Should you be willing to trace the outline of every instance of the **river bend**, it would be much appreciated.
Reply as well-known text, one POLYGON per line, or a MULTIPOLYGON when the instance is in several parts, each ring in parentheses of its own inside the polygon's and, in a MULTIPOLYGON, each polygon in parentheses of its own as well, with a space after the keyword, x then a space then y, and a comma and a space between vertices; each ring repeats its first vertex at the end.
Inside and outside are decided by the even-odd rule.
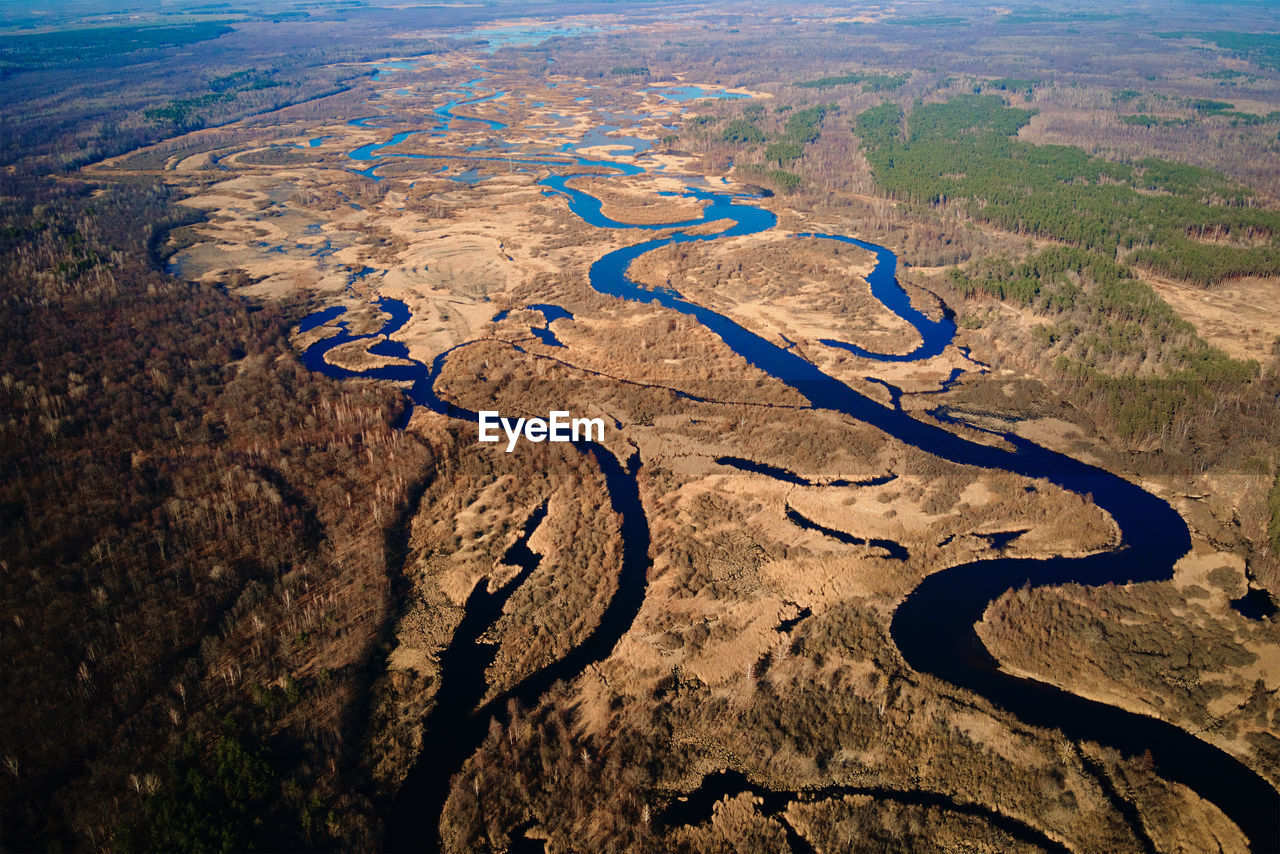
MULTIPOLYGON (((672 243, 706 242, 775 229, 778 219, 754 197, 687 187, 684 195, 706 202, 701 217, 656 225, 630 225, 605 217, 600 199, 567 184, 574 176, 555 175, 555 166, 589 167, 589 178, 644 174, 641 165, 580 157, 568 145, 566 158, 492 157, 553 170, 538 183, 549 193, 564 197, 571 212, 596 228, 662 230, 725 221, 728 226, 713 235, 679 231, 610 252, 591 265, 589 283, 599 293, 635 302, 655 304, 695 319, 753 366, 798 391, 813 409, 835 410, 944 460, 1046 480, 1074 493, 1088 496, 1114 519, 1122 535, 1118 546, 1098 555, 1037 559, 1004 557, 955 565, 927 576, 902 602, 892 618, 891 636, 911 668, 979 694, 1029 724, 1058 729, 1070 738, 1108 744, 1131 756, 1150 750, 1160 776, 1185 784, 1218 807, 1240 827, 1256 851, 1280 851, 1280 793, 1238 759, 1163 721, 1092 701, 1036 681, 1003 673, 974 630, 989 603, 1017 586, 1124 583, 1171 579, 1173 564, 1190 549, 1190 534, 1184 520, 1165 502, 1123 478, 1010 434, 999 434, 1001 445, 979 443, 865 396, 796 354, 670 289, 641 288, 626 275, 638 257, 672 243)), ((483 738, 489 716, 501 716, 508 697, 532 704, 555 680, 572 678, 590 663, 604 659, 633 622, 645 595, 650 533, 637 486, 638 455, 625 465, 600 445, 580 443, 602 468, 614 509, 621 515, 624 555, 616 592, 595 631, 567 656, 478 710, 476 688, 439 698, 464 705, 445 733, 427 735, 429 743, 449 743, 448 755, 436 757, 426 750, 413 768, 390 816, 389 847, 405 851, 431 845, 450 779, 483 738)), ((795 239, 836 240, 860 246, 876 254, 876 266, 868 278, 874 296, 918 331, 922 343, 906 355, 878 354, 830 338, 820 342, 872 359, 913 362, 939 354, 952 342, 956 327, 950 311, 935 321, 914 307, 896 279, 896 256, 888 249, 850 236, 805 233, 795 239)), ((433 385, 452 349, 432 362, 352 372, 327 364, 323 354, 353 337, 339 321, 340 333, 315 344, 302 356, 308 367, 335 377, 361 376, 412 382, 408 397, 454 418, 474 421, 477 414, 437 397, 433 385)), ((352 159, 373 165, 359 171, 370 176, 387 158, 449 159, 443 156, 398 155, 388 150, 413 132, 351 151, 352 159)), ((465 85, 473 98, 457 97, 434 111, 441 125, 425 133, 442 136, 453 128, 455 108, 502 96, 474 97, 482 77, 465 85)), ((385 299, 378 302, 392 316, 380 334, 389 336, 411 319, 405 304, 385 299)), ((311 316, 302 326, 333 322, 341 314, 330 308, 311 316)), ((404 345, 384 340, 376 352, 408 358, 404 345)), ((471 118, 500 131, 501 123, 471 118)), ((444 658, 464 654, 451 646, 444 658)), ((767 465, 755 471, 772 477, 767 465)))

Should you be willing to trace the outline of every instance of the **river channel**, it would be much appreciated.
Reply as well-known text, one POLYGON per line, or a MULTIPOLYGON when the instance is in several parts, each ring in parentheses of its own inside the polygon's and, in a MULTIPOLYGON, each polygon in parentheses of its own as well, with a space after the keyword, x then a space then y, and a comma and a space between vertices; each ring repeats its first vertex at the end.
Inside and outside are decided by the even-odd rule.
MULTIPOLYGON (((1114 519, 1122 535, 1119 546, 1098 555, 1041 559, 1003 557, 951 566, 927 576, 896 608, 890 636, 911 668, 981 695, 1027 723, 1057 729, 1073 739, 1095 741, 1134 756, 1149 750, 1161 777, 1183 783, 1214 804, 1241 828, 1255 851, 1280 851, 1280 793, 1238 759, 1163 721, 1085 699, 1040 682, 1003 673, 974 631, 988 604, 1009 589, 1022 586, 1122 584, 1171 578, 1174 563, 1191 549, 1188 526, 1168 504, 1124 478, 1037 445, 1012 433, 992 434, 993 444, 978 442, 863 395, 798 355, 671 289, 644 289, 627 277, 628 268, 638 257, 672 243, 705 242, 775 229, 778 219, 753 196, 687 187, 683 195, 705 202, 701 217, 658 225, 628 225, 603 216, 600 200, 567 184, 569 178, 552 173, 537 183, 567 201, 569 210, 592 226, 608 229, 682 229, 719 220, 728 224, 714 235, 678 231, 607 253, 591 265, 589 283, 599 293, 634 302, 656 304, 694 319, 755 367, 798 391, 814 410, 838 411, 944 460, 1048 481, 1091 500, 1114 519)), ((483 739, 490 717, 503 717, 510 697, 530 705, 557 679, 571 679, 588 665, 606 658, 635 619, 646 591, 650 534, 635 476, 641 464, 638 454, 624 464, 601 445, 580 442, 579 449, 594 456, 605 478, 613 508, 622 517, 623 561, 616 594, 590 637, 565 657, 479 709, 484 681, 448 676, 493 654, 474 642, 471 609, 492 608, 494 594, 473 592, 462 631, 444 654, 437 705, 449 726, 430 718, 424 746, 389 816, 388 847, 393 850, 420 850, 438 845, 437 827, 451 778, 483 739)), ((921 344, 906 355, 880 355, 834 339, 821 342, 874 360, 913 361, 939 354, 952 342, 956 327, 949 311, 935 321, 914 307, 896 279, 897 258, 889 249, 848 236, 808 233, 793 239, 843 241, 874 251, 877 265, 868 278, 874 297, 920 332, 921 344)), ((439 397, 433 387, 452 349, 431 362, 351 372, 326 363, 324 353, 345 342, 374 336, 352 336, 331 307, 308 319, 312 323, 338 323, 339 333, 314 344, 302 357, 310 368, 338 378, 360 376, 413 382, 407 393, 414 404, 472 422, 477 414, 439 397)), ((590 178, 645 174, 641 165, 577 157, 569 146, 567 159, 498 156, 493 159, 549 168, 571 164, 590 168, 590 178)), ((466 85, 473 96, 455 98, 435 112, 441 126, 419 133, 446 134, 457 121, 481 121, 498 131, 501 123, 455 115, 453 109, 500 96, 473 97, 483 77, 466 85)), ((350 152, 370 176, 385 159, 413 156, 386 151, 413 132, 350 152)), ((378 334, 389 336, 411 319, 405 304, 384 298, 378 302, 392 317, 378 334)), ((408 358, 405 346, 384 340, 375 352, 408 358)), ((767 465, 756 472, 773 477, 767 465)))

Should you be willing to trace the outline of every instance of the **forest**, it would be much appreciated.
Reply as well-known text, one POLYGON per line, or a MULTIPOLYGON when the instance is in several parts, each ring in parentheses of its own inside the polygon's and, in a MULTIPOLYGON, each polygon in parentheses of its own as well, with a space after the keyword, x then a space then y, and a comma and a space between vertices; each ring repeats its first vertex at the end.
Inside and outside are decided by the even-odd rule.
MULTIPOLYGON (((1175 423, 1184 423, 1203 407, 1216 408, 1224 400, 1250 395, 1250 384, 1262 377, 1259 362, 1234 359, 1205 343, 1195 331, 1129 269, 1094 251, 1064 247, 1043 250, 1017 263, 996 256, 964 270, 951 268, 948 282, 965 300, 985 296, 1028 308, 1043 322, 1032 328, 1044 361, 1052 360, 1054 370, 1069 384, 1079 386, 1111 416, 1121 436, 1129 440, 1168 436, 1175 423)), ((1270 383, 1252 389, 1252 394, 1268 394, 1270 383)))
POLYGON ((1013 138, 1033 117, 1035 111, 1007 107, 998 95, 962 96, 941 104, 919 104, 907 113, 891 102, 858 114, 854 124, 876 180, 893 197, 934 206, 958 201, 974 219, 1007 231, 1049 238, 1114 255, 1120 249, 1130 254, 1131 261, 1153 271, 1207 287, 1235 276, 1280 274, 1280 215, 1249 204, 1251 192, 1206 169, 1149 158, 1132 165, 1103 160, 1075 147, 1027 144, 1013 138), (1189 235, 1212 226, 1222 234, 1258 238, 1263 245, 1244 247, 1208 244, 1189 235))
POLYGON ((341 388, 298 365, 286 338, 291 307, 250 305, 215 288, 178 283, 154 269, 148 235, 183 221, 163 187, 130 181, 94 196, 82 185, 7 178, 0 212, 6 328, 3 356, 3 534, 3 716, 13 724, 5 737, 5 836, 32 847, 65 848, 80 840, 136 839, 138 850, 240 848, 257 838, 268 847, 314 844, 359 830, 359 801, 340 780, 351 766, 320 761, 351 749, 350 711, 373 663, 370 657, 388 608, 381 519, 390 522, 407 499, 405 484, 423 477, 432 455, 419 441, 388 428, 403 406, 396 394, 375 387, 341 388), (202 824, 186 820, 201 802, 176 804, 172 783, 201 774, 233 777, 216 785, 269 798, 278 820, 239 829, 250 803, 231 804, 202 824), (115 797, 155 818, 119 826, 115 797), (355 823, 345 831, 305 817, 334 811, 355 823), (228 732, 208 767, 197 743, 228 732), (272 792, 261 792, 257 766, 272 754, 272 792), (377 448, 378 465, 358 464, 377 448), (356 495, 365 512, 350 513, 356 495))

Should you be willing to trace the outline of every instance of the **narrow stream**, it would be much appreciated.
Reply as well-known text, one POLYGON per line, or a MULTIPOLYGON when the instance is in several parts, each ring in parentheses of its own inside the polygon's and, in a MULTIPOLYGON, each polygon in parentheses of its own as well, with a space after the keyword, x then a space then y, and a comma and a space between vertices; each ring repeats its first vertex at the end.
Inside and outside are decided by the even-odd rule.
POLYGON ((983 805, 959 800, 949 795, 920 789, 900 790, 884 787, 828 786, 796 792, 778 791, 754 784, 740 772, 729 770, 705 775, 700 785, 690 794, 673 802, 661 816, 662 821, 675 826, 700 823, 711 819, 714 805, 723 798, 746 792, 759 799, 761 812, 766 815, 778 817, 784 828, 793 852, 812 852, 816 849, 798 835, 781 814, 794 802, 808 803, 819 800, 856 795, 867 795, 879 800, 893 801, 909 805, 930 807, 975 817, 1005 832, 1019 841, 1048 851, 1066 853, 1067 848, 1038 829, 1019 820, 983 805))

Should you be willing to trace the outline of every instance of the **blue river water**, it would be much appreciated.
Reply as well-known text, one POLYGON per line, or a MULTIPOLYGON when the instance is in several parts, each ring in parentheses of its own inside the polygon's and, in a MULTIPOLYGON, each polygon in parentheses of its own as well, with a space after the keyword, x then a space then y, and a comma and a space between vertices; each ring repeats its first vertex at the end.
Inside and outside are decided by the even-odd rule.
POLYGON ((876 264, 866 278, 873 296, 888 309, 914 327, 922 335, 922 343, 915 349, 904 355, 874 353, 852 344, 831 339, 819 339, 823 344, 844 349, 857 355, 881 361, 921 361, 941 354, 954 338, 956 330, 953 311, 944 306, 943 317, 936 322, 914 307, 896 277, 896 255, 883 247, 851 237, 802 233, 797 237, 818 238, 845 242, 872 252, 876 258, 876 264))
MULTIPOLYGON (((989 603, 1011 588, 1075 583, 1096 585, 1169 579, 1175 562, 1191 548, 1187 524, 1168 504, 1119 476, 1039 446, 1014 434, 996 434, 1002 445, 980 443, 865 396, 798 355, 790 344, 782 347, 669 288, 643 288, 628 277, 629 266, 642 255, 670 244, 704 242, 776 228, 777 217, 751 197, 688 187, 685 194, 706 203, 699 218, 666 224, 637 226, 603 216, 601 200, 568 185, 570 178, 553 172, 539 182, 549 192, 566 198, 570 211, 598 229, 679 230, 714 221, 727 222, 720 232, 696 235, 680 231, 608 252, 591 265, 588 282, 601 294, 640 303, 654 304, 696 320, 757 369, 797 390, 814 409, 840 412, 944 460, 1046 480, 1091 500, 1114 519, 1122 535, 1118 547, 1092 556, 1034 559, 1002 557, 952 566, 927 576, 901 603, 892 617, 891 636, 906 662, 914 669, 975 692, 1028 723, 1060 730, 1070 738, 1108 744, 1131 756, 1150 750, 1160 775, 1186 785, 1216 805, 1244 831, 1256 851, 1280 850, 1280 793, 1236 758, 1165 722, 1094 702, 1041 683, 1003 673, 973 630, 989 603)), ((604 472, 612 503, 623 520, 623 566, 614 598, 589 638, 565 657, 477 711, 475 689, 441 683, 436 703, 456 703, 469 712, 453 719, 447 732, 427 733, 431 741, 409 774, 389 817, 389 847, 395 851, 429 847, 452 776, 480 742, 490 716, 501 717, 508 698, 531 704, 557 678, 571 678, 588 664, 606 658, 635 618, 644 599, 649 533, 636 482, 638 457, 624 466, 600 445, 582 443, 604 472)), ((936 321, 914 307, 895 278, 896 257, 890 250, 849 236, 805 233, 794 239, 843 241, 874 252, 878 263, 868 279, 873 295, 920 333, 922 343, 907 355, 877 354, 831 338, 822 342, 877 361, 915 361, 938 355, 952 342, 956 329, 949 311, 936 321)), ((336 322, 338 331, 302 354, 307 367, 338 378, 356 376, 408 382, 411 401, 458 419, 476 421, 477 414, 437 396, 434 385, 448 357, 465 343, 435 357, 430 365, 419 362, 352 373, 324 362, 325 352, 347 341, 378 336, 352 336, 331 307, 306 319, 303 329, 336 322)), ((637 164, 574 157, 566 160, 518 159, 511 161, 551 168, 568 164, 590 168, 594 177, 643 174, 637 164)), ((390 316, 378 334, 390 337, 410 320, 406 305, 396 300, 378 299, 378 306, 390 316)), ((413 131, 349 152, 354 161, 376 161, 413 131)), ((475 659, 475 644, 453 644, 443 656, 454 667, 475 659)), ((794 523, 855 544, 866 540, 815 525, 792 511, 794 523)), ((477 102, 459 98, 435 111, 446 132, 456 117, 452 109, 477 102)), ((377 343, 377 352, 407 358, 407 349, 389 340, 377 343)), ((548 333, 560 307, 538 304, 548 333)), ((895 557, 906 557, 889 541, 878 541, 895 557)), ((756 472, 773 477, 765 465, 756 472)))
MULTIPOLYGON (((573 319, 573 314, 560 306, 549 304, 530 304, 524 308, 538 311, 543 314, 545 323, 544 328, 531 328, 531 333, 548 346, 561 347, 565 346, 557 337, 550 327, 551 323, 560 319, 573 319)), ((504 310, 492 317, 492 322, 499 322, 503 320, 510 314, 510 310, 504 310)))
POLYGON ((751 96, 744 93, 735 93, 722 90, 710 89, 696 85, 678 85, 666 87, 652 87, 642 91, 651 92, 666 100, 677 101, 691 101, 707 99, 726 99, 733 100, 750 98, 751 96))

